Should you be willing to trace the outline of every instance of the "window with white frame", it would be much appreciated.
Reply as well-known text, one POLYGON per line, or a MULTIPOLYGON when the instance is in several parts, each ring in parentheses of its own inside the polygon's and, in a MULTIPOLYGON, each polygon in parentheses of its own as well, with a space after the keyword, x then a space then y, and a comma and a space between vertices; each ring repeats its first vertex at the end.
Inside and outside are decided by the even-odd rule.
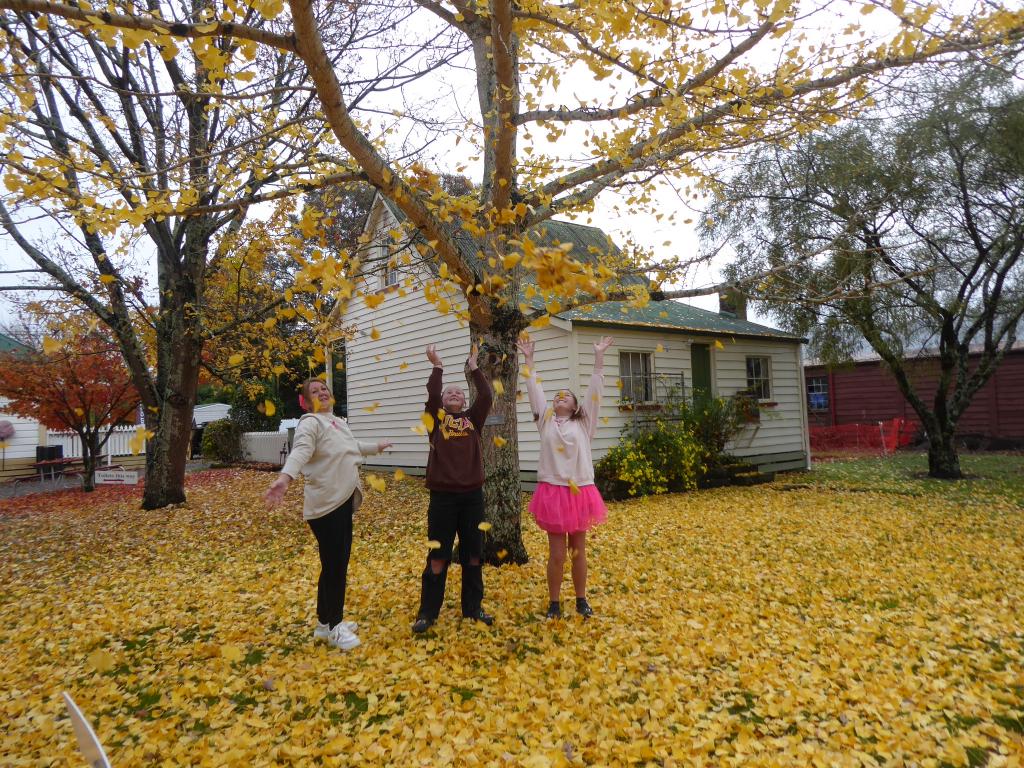
POLYGON ((746 368, 747 390, 750 396, 758 400, 770 399, 771 395, 770 374, 770 358, 766 357, 748 356, 746 360, 746 368))
POLYGON ((375 258, 380 262, 381 288, 386 288, 398 284, 400 280, 400 275, 397 268, 396 259, 389 246, 389 241, 385 238, 381 238, 378 242, 375 248, 375 258))
POLYGON ((619 351, 620 369, 620 379, 622 383, 621 396, 623 401, 640 403, 653 401, 651 354, 647 352, 619 351))
POLYGON ((828 380, 827 376, 816 376, 807 378, 807 387, 808 409, 811 411, 824 411, 829 409, 829 397, 828 380))

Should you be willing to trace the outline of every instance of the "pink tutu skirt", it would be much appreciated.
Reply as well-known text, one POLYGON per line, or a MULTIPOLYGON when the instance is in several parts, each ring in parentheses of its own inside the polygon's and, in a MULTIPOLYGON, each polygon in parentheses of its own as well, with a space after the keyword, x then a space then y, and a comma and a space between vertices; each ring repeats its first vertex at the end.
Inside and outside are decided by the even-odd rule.
POLYGON ((577 493, 569 487, 540 482, 536 488, 529 504, 529 510, 533 515, 539 527, 549 533, 561 534, 585 531, 593 526, 604 522, 607 517, 607 509, 600 494, 595 485, 580 486, 577 493))

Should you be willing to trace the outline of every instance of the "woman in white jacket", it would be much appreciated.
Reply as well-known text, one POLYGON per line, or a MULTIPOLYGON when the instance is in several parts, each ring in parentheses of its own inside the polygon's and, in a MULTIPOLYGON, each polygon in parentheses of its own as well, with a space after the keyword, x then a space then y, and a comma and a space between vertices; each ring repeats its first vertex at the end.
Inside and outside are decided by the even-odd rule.
POLYGON ((333 415, 333 397, 324 380, 313 378, 303 384, 300 405, 308 411, 300 419, 295 432, 292 449, 280 474, 265 494, 266 503, 272 508, 281 502, 289 485, 301 470, 305 478, 303 516, 317 540, 321 565, 317 596, 318 623, 314 631, 314 640, 325 640, 334 647, 349 650, 359 645, 355 623, 343 621, 347 571, 352 541, 352 518, 362 498, 358 468, 364 456, 380 453, 392 445, 387 441, 371 443, 357 441, 345 421, 333 415))

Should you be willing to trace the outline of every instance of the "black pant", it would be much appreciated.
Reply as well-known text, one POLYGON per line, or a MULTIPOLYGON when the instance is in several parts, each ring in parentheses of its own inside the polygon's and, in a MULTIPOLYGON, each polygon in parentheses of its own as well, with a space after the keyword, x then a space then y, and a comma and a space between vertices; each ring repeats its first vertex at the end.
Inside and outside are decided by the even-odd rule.
POLYGON ((351 496, 345 503, 325 516, 307 521, 317 540, 321 565, 321 570, 318 581, 317 602, 317 610, 318 620, 333 627, 343 620, 347 570, 350 557, 353 533, 353 501, 351 496))
POLYGON ((428 539, 438 541, 440 546, 428 553, 426 566, 422 575, 419 617, 436 621, 443 605, 447 573, 456 534, 458 535, 460 560, 462 572, 461 607, 464 616, 476 615, 480 610, 484 591, 482 575, 482 549, 483 537, 479 527, 483 519, 484 505, 483 488, 465 492, 430 491, 428 514, 428 539), (432 572, 431 560, 445 560, 439 575, 432 572))

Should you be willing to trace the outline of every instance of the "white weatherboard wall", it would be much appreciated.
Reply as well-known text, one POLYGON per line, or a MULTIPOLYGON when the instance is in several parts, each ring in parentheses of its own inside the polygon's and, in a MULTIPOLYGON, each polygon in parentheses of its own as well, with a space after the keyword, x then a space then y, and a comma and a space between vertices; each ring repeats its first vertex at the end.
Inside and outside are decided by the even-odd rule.
POLYGON ((28 458, 35 460, 37 446, 46 445, 46 430, 37 421, 12 414, 6 411, 4 407, 9 400, 0 397, 0 420, 9 421, 14 428, 15 432, 12 438, 7 441, 6 448, 2 449, 5 460, 28 458))

